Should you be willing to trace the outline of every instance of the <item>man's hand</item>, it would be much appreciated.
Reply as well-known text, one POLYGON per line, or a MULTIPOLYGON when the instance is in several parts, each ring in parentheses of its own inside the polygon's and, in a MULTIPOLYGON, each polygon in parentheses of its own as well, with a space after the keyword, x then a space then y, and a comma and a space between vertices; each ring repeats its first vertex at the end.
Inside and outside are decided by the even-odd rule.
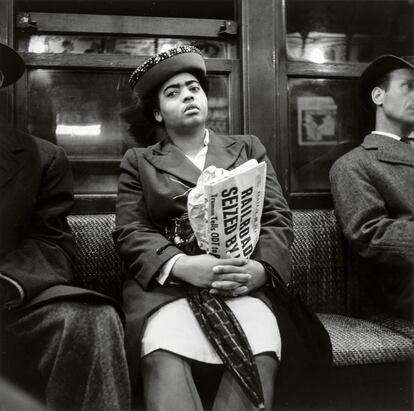
POLYGON ((183 256, 178 259, 173 266, 171 273, 174 278, 188 283, 201 288, 207 288, 212 289, 217 288, 212 284, 217 284, 227 290, 234 290, 251 280, 251 276, 248 272, 244 272, 242 268, 248 261, 244 259, 235 258, 219 259, 210 255, 204 254, 195 256, 183 256), (227 267, 228 271, 222 272, 217 267, 227 267))
POLYGON ((254 260, 249 260, 235 259, 244 262, 243 264, 235 265, 223 265, 222 262, 228 260, 219 260, 219 265, 214 266, 213 271, 219 276, 220 280, 213 282, 210 293, 225 296, 230 296, 234 297, 247 294, 256 289, 259 288, 265 284, 267 280, 267 275, 262 264, 254 260), (242 283, 241 283, 235 279, 242 274, 246 275, 250 278, 242 283))

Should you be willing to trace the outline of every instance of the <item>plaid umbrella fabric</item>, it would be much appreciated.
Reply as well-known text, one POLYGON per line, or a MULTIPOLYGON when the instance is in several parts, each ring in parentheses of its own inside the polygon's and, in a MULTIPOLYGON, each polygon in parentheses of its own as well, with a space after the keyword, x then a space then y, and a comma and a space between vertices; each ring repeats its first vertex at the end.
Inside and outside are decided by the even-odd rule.
POLYGON ((259 410, 264 410, 264 400, 262 387, 258 371, 251 348, 243 331, 236 317, 223 300, 211 294, 205 289, 201 289, 191 286, 187 286, 187 298, 190 306, 199 324, 207 338, 212 345, 227 368, 242 388, 246 395, 259 410))
MULTIPOLYGON (((213 295, 206 289, 202 289, 186 284, 187 300, 199 324, 207 338, 214 348, 226 367, 236 380, 252 403, 260 410, 265 410, 263 391, 256 363, 247 338, 237 319, 231 310, 221 298, 213 295)), ((172 219, 165 229, 165 237, 188 255, 194 255, 204 253, 199 248, 188 218, 188 214, 184 214, 181 218, 172 219)))

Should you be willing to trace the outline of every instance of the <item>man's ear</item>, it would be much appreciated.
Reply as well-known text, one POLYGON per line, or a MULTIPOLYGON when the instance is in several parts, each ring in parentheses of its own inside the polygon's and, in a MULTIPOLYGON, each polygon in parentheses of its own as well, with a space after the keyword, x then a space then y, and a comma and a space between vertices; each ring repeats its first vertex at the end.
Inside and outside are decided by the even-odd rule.
POLYGON ((153 112, 155 119, 157 122, 162 123, 163 120, 162 115, 159 109, 154 109, 153 112))
POLYGON ((385 96, 385 90, 377 86, 375 87, 374 87, 371 93, 371 98, 375 105, 379 106, 383 104, 384 94, 385 96))

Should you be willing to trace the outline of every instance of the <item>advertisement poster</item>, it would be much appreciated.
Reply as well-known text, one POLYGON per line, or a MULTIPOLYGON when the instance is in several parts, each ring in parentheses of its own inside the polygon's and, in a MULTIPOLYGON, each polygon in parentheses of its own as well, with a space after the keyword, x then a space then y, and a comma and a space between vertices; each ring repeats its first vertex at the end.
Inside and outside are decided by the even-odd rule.
POLYGON ((337 137, 335 132, 337 105, 332 97, 324 96, 301 96, 297 98, 298 120, 298 145, 322 145, 337 144, 337 137))

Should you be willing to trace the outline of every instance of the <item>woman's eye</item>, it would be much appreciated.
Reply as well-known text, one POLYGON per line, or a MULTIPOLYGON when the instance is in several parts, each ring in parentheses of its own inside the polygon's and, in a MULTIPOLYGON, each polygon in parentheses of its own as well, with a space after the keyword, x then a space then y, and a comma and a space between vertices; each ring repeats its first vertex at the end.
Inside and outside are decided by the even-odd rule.
POLYGON ((167 97, 172 97, 176 95, 178 93, 175 91, 171 91, 167 93, 167 97))
POLYGON ((407 82, 403 84, 403 88, 406 90, 411 91, 414 89, 414 82, 408 81, 410 82, 407 82))

